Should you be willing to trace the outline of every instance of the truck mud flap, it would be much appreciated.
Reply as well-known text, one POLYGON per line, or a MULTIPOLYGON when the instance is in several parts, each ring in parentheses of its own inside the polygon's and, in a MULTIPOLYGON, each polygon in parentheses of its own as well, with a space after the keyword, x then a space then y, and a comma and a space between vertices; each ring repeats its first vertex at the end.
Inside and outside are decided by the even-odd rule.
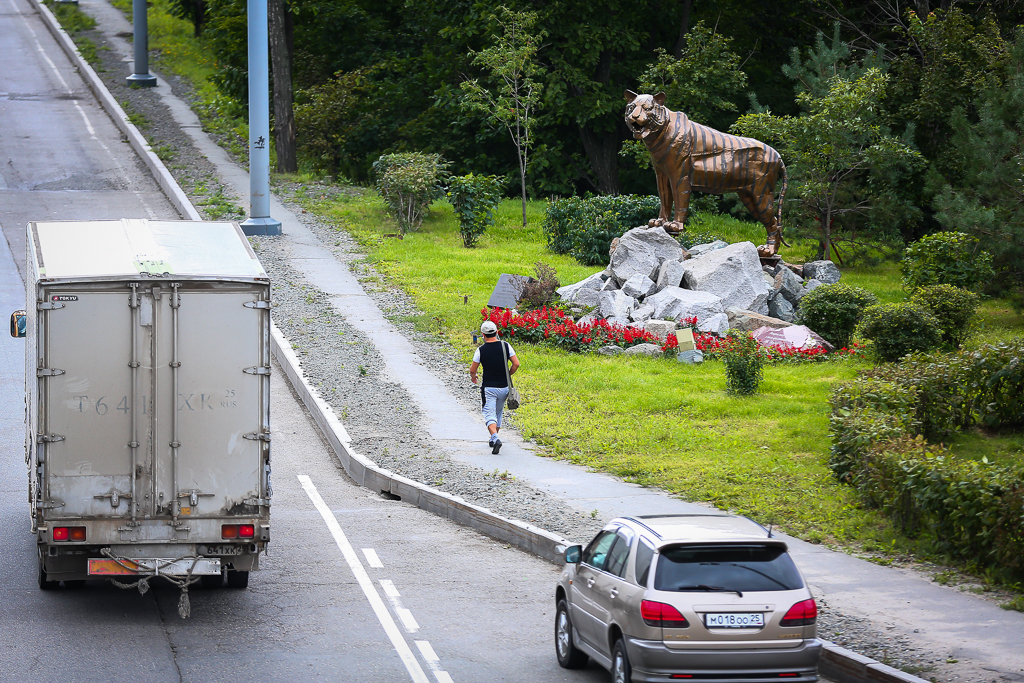
POLYGON ((99 577, 111 577, 124 576, 137 577, 164 576, 183 577, 188 576, 219 575, 221 571, 221 562, 219 558, 182 559, 166 558, 125 558, 121 559, 89 558, 88 575, 99 577))

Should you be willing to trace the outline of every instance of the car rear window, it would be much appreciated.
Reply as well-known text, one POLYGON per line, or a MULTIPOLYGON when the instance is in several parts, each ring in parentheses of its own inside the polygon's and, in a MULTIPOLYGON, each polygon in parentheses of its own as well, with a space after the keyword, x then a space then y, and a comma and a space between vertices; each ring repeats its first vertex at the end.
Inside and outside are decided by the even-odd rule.
POLYGON ((777 546, 737 545, 733 546, 673 546, 661 549, 657 564, 654 586, 656 590, 675 591, 777 591, 798 589, 804 586, 801 577, 786 550, 777 546))

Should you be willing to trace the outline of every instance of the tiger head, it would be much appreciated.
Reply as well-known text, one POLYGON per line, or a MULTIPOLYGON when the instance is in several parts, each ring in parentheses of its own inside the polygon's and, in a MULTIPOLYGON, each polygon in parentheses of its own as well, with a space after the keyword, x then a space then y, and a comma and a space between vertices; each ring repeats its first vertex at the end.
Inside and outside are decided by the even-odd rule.
POLYGON ((668 123, 668 111, 664 104, 666 95, 662 92, 655 95, 643 94, 639 95, 627 89, 624 93, 624 97, 628 103, 626 108, 625 121, 627 126, 633 134, 634 139, 641 139, 647 137, 650 133, 658 131, 668 123))

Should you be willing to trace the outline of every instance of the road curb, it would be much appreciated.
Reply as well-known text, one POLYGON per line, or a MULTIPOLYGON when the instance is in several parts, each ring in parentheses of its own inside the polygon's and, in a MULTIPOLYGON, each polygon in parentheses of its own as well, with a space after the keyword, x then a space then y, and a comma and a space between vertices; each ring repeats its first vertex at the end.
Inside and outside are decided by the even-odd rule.
POLYGON ((302 373, 301 363, 281 331, 272 323, 272 352, 282 367, 290 383, 329 443, 347 474, 359 485, 392 496, 463 525, 473 528, 494 538, 516 546, 555 563, 562 563, 564 548, 572 543, 553 533, 517 520, 511 520, 456 496, 435 489, 382 468, 352 449, 350 437, 330 406, 309 383, 302 373))
POLYGON ((79 72, 108 115, 149 169, 152 175, 178 212, 185 219, 198 221, 203 219, 180 186, 135 125, 131 121, 94 70, 81 55, 73 41, 46 6, 39 2, 32 2, 47 28, 63 50, 77 67, 79 72))
MULTIPOLYGON (((517 520, 510 520, 482 507, 383 469, 352 449, 350 437, 330 406, 307 381, 301 370, 301 363, 281 331, 272 323, 271 345, 273 354, 284 370, 286 377, 335 453, 347 474, 360 486, 394 496, 428 511, 535 554, 556 564, 563 563, 563 549, 572 543, 553 533, 517 520)), ((122 109, 49 10, 39 2, 33 2, 49 31, 77 68, 104 109, 142 159, 179 213, 188 220, 202 220, 200 215, 172 175, 122 109)), ((822 641, 824 646, 819 666, 820 673, 841 683, 930 683, 827 641, 822 641)))

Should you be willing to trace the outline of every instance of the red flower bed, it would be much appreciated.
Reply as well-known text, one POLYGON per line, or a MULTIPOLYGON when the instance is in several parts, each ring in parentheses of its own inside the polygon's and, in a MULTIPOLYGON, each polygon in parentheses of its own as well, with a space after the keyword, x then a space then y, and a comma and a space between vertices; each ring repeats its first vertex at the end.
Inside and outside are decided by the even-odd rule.
MULTIPOLYGON (((665 353, 672 352, 678 347, 676 335, 669 335, 665 342, 661 342, 653 335, 644 330, 609 322, 602 319, 580 325, 570 315, 557 307, 545 307, 517 314, 505 309, 481 310, 482 318, 494 322, 502 336, 508 340, 520 340, 527 343, 546 344, 575 352, 595 351, 605 345, 615 345, 625 348, 643 343, 658 344, 665 353)), ((855 345, 855 349, 843 349, 830 354, 823 348, 803 350, 761 346, 761 350, 770 362, 817 361, 833 356, 858 354, 862 347, 855 345)), ((705 358, 715 358, 718 352, 731 344, 732 340, 696 330, 697 318, 683 318, 683 324, 693 329, 696 348, 704 353, 705 358)))

